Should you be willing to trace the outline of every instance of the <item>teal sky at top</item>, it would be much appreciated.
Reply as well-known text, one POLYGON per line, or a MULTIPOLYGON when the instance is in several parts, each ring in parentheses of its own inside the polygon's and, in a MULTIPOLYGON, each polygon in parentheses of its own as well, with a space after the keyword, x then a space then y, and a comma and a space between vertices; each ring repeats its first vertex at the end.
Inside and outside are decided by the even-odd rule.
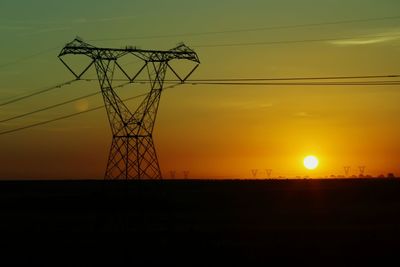
MULTIPOLYGON (((222 0, 152 0, 134 1, 130 0, 110 1, 0 0, 0 101, 14 96, 73 78, 57 59, 57 55, 64 44, 79 36, 88 42, 98 46, 119 47, 134 45, 144 48, 168 49, 182 41, 197 50, 202 64, 194 74, 194 78, 292 77, 303 76, 390 74, 400 72, 400 19, 385 20, 343 24, 231 33, 194 35, 198 33, 236 30, 398 16, 400 8, 400 0, 222 0), (223 47, 203 47, 211 45, 335 38, 339 41, 311 42, 272 45, 254 45, 223 47)), ((379 127, 390 127, 396 123, 397 101, 399 96, 395 87, 375 88, 335 88, 331 90, 311 88, 291 88, 287 87, 271 88, 216 88, 204 86, 187 87, 166 93, 161 103, 161 110, 156 130, 159 139, 161 158, 169 148, 165 145, 167 137, 176 142, 182 141, 173 136, 176 131, 184 132, 188 143, 200 143, 226 150, 230 143, 246 142, 238 139, 225 141, 208 133, 214 131, 242 131, 237 121, 247 122, 242 127, 253 133, 262 132, 253 139, 261 139, 269 133, 268 123, 284 129, 287 125, 298 125, 304 130, 315 120, 320 127, 324 123, 351 128, 355 125, 364 131, 369 119, 375 116, 379 117, 379 127), (354 107, 368 111, 357 117, 354 107), (268 107, 268 113, 259 112, 259 107, 268 107), (179 124, 172 123, 180 113, 179 124), (201 130, 205 133, 201 138, 196 136, 201 130), (352 114, 352 119, 348 121, 348 114, 352 114), (247 106, 251 105, 252 113, 247 106)), ((99 113, 3 137, 0 159, 25 162, 30 173, 40 173, 35 164, 28 164, 30 153, 40 147, 36 161, 51 161, 58 148, 63 149, 64 156, 59 159, 60 169, 80 164, 68 162, 94 131, 101 142, 91 145, 103 147, 99 155, 107 155, 110 136, 105 114, 99 113), (40 141, 43 136, 48 137, 52 144, 40 141)), ((98 90, 96 83, 83 86, 77 86, 44 95, 33 100, 0 108, 0 117, 7 117, 98 90)), ((10 129, 75 111, 77 106, 71 106, 1 125, 1 129, 10 129)), ((89 99, 89 108, 101 104, 101 98, 89 99)), ((92 176, 101 175, 102 161, 96 171, 81 175, 92 176)), ((190 149, 184 146, 175 148, 178 153, 190 149)), ((277 136, 269 135, 273 143, 278 143, 277 136)), ((250 145, 249 150, 260 147, 254 143, 250 145)), ((77 167, 71 175, 78 175, 77 167)), ((200 154, 193 157, 197 159, 203 158, 200 154)), ((6 175, 12 175, 11 169, 6 175)))
MULTIPOLYGON (((398 20, 376 21, 343 25, 262 31, 244 33, 189 36, 173 36, 165 38, 143 39, 135 39, 141 37, 242 29, 275 26, 279 26, 392 16, 396 16, 400 7, 400 2, 395 0, 274 0, 264 1, 260 0, 238 1, 227 0, 215 1, 181 1, 177 0, 115 1, 52 1, 48 0, 34 1, 3 0, 0 4, 0 28, 2 48, 0 55, 4 63, 54 47, 60 48, 77 35, 85 40, 118 39, 105 41, 91 41, 95 44, 106 46, 122 46, 129 44, 143 47, 167 49, 182 41, 194 46, 199 45, 268 41, 325 38, 345 36, 359 36, 397 31, 398 20)), ((229 63, 233 57, 245 57, 252 53, 276 49, 276 46, 258 46, 239 49, 196 49, 200 52, 206 51, 203 58, 208 56, 229 63)), ((30 60, 27 64, 41 60, 51 60, 58 53, 57 49, 30 60)), ((7 69, 24 68, 20 65, 7 69)), ((287 45, 283 45, 284 50, 291 47, 287 45)))

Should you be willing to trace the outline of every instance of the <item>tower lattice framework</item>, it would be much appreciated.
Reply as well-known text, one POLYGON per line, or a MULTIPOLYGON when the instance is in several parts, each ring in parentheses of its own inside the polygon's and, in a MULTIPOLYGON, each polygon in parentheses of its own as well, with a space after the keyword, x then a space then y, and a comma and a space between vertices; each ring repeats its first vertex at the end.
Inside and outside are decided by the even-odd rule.
POLYGON ((162 179, 162 174, 160 168, 152 135, 155 123, 166 74, 169 69, 182 83, 193 73, 200 63, 198 56, 194 51, 182 43, 174 48, 166 51, 158 50, 144 50, 133 47, 119 48, 101 48, 90 45, 77 38, 65 46, 59 54, 59 59, 78 80, 94 65, 97 74, 112 133, 112 142, 105 174, 105 179, 162 179), (150 85, 150 90, 133 113, 113 90, 113 82, 114 74, 117 70, 121 71, 128 81, 133 83, 142 72, 147 70, 150 85), (66 55, 83 55, 90 58, 91 62, 79 73, 72 69, 62 58, 66 55), (118 62, 120 58, 130 54, 143 61, 143 66, 136 72, 130 75, 118 62), (183 79, 168 62, 176 59, 192 61, 195 65, 183 79))

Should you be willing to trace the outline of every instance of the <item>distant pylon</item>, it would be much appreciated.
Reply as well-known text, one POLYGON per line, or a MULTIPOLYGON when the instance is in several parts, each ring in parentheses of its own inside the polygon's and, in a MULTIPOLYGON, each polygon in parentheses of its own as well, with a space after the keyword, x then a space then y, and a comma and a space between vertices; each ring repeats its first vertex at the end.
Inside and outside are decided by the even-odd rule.
POLYGON ((184 178, 184 179, 188 179, 189 173, 188 169, 187 171, 186 169, 184 172, 183 170, 184 178))
POLYGON ((251 170, 252 176, 254 179, 257 177, 258 169, 253 169, 251 170))
POLYGON ((175 179, 176 171, 175 170, 171 170, 170 173, 170 177, 171 179, 175 179))
POLYGON ((350 168, 352 167, 348 166, 344 166, 344 170, 346 178, 350 177, 348 176, 350 171, 350 168))
POLYGON ((67 44, 61 51, 59 57, 62 62, 75 77, 79 80, 93 65, 96 70, 113 137, 104 179, 140 179, 145 178, 161 180, 162 176, 153 139, 153 131, 161 95, 163 89, 165 76, 168 69, 183 83, 193 72, 198 66, 200 62, 196 53, 183 43, 172 49, 164 51, 139 49, 135 47, 117 48, 99 48, 86 43, 78 38, 67 44), (151 88, 149 92, 133 113, 124 103, 113 89, 113 80, 115 71, 120 71, 131 84, 146 69, 151 88), (91 58, 91 63, 79 72, 75 71, 62 59, 66 55, 81 55, 91 58), (143 66, 135 73, 128 73, 117 60, 127 55, 131 55, 143 62, 143 66), (182 78, 172 67, 169 62, 173 60, 185 60, 195 62, 194 66, 187 75, 182 78))
POLYGON ((266 169, 266 172, 267 178, 270 178, 272 171, 272 169, 266 169))
POLYGON ((360 174, 360 175, 364 175, 365 169, 367 167, 363 166, 359 166, 360 174))

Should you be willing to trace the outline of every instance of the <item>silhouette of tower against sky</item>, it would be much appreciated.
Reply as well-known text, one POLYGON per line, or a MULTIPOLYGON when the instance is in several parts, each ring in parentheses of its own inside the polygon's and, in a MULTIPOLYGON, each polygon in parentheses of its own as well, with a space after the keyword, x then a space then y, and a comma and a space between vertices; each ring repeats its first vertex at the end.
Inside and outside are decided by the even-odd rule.
POLYGON ((251 171, 253 179, 256 179, 257 177, 258 169, 252 169, 251 171))
POLYGON ((164 87, 164 79, 169 69, 176 78, 179 83, 183 83, 193 73, 200 63, 199 59, 196 53, 185 45, 181 44, 171 50, 145 50, 134 47, 118 48, 101 48, 93 46, 77 38, 62 49, 59 55, 60 60, 77 79, 81 79, 90 68, 94 66, 100 86, 112 133, 112 142, 105 174, 105 179, 161 179, 162 176, 152 135, 159 106, 160 97, 164 87), (134 83, 136 78, 143 72, 147 71, 150 90, 134 111, 128 108, 113 88, 113 78, 116 71, 121 72, 127 82, 134 83), (79 55, 89 57, 91 61, 80 73, 75 70, 63 59, 67 55, 79 55), (143 62, 143 66, 131 74, 117 60, 129 55, 143 62), (193 66, 183 78, 169 63, 173 60, 184 60, 193 62, 193 66))
POLYGON ((189 175, 189 170, 185 170, 184 172, 183 170, 184 179, 188 179, 189 175))
POLYGON ((269 178, 271 177, 272 169, 265 169, 266 173, 266 177, 269 178))
POLYGON ((349 175, 351 167, 349 166, 344 166, 345 177, 349 177, 349 175))
POLYGON ((363 166, 359 166, 360 175, 364 175, 365 171, 365 168, 367 167, 363 166))

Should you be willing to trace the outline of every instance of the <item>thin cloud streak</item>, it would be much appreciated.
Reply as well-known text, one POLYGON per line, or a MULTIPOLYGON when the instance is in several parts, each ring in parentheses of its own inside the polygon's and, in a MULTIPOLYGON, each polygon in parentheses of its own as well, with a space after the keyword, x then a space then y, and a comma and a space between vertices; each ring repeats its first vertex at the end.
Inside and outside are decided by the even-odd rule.
POLYGON ((397 29, 393 29, 379 32, 380 33, 374 33, 375 36, 371 36, 365 35, 367 36, 356 37, 353 39, 349 39, 343 40, 345 39, 340 39, 328 42, 330 43, 330 44, 338 46, 349 46, 368 45, 375 44, 386 43, 398 40, 400 40, 400 30, 396 28, 397 29))
POLYGON ((375 44, 389 42, 393 41, 398 40, 400 39, 400 37, 377 37, 375 38, 368 39, 364 39, 344 40, 339 40, 330 42, 331 44, 341 46, 363 45, 375 44))
POLYGON ((319 115, 313 114, 307 113, 309 112, 302 111, 300 112, 294 113, 293 115, 294 117, 303 118, 312 118, 319 117, 319 115))

